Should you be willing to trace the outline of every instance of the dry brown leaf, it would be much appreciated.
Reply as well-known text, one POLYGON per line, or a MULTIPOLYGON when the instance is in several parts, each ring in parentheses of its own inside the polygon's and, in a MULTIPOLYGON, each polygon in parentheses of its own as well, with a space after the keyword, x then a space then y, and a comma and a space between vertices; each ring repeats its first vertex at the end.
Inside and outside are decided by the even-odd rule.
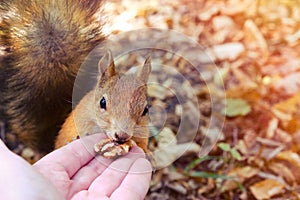
POLYGON ((167 187, 181 194, 186 195, 187 193, 187 189, 181 184, 177 182, 172 182, 174 183, 170 183, 166 185, 167 187))
POLYGON ((235 180, 226 180, 223 186, 222 187, 222 192, 230 190, 232 190, 238 187, 237 182, 239 183, 243 183, 246 180, 256 175, 259 171, 259 169, 248 166, 240 168, 235 168, 228 173, 228 176, 233 178, 235 180))
POLYGON ((252 20, 248 19, 244 24, 245 43, 245 45, 247 49, 256 51, 259 50, 258 54, 260 56, 256 58, 261 58, 261 62, 264 63, 268 57, 269 56, 269 52, 267 43, 263 35, 259 29, 256 25, 252 20))
POLYGON ((291 134, 279 128, 276 130, 276 138, 280 139, 278 140, 285 144, 291 143, 292 142, 292 138, 291 134))
POLYGON ((291 151, 282 151, 284 152, 280 152, 276 157, 277 159, 284 160, 290 163, 295 167, 299 169, 300 169, 300 158, 299 154, 296 153, 291 151))
POLYGON ((276 129, 278 128, 278 119, 276 118, 274 118, 270 120, 266 131, 266 138, 269 138, 270 139, 274 137, 276 129))
POLYGON ((248 101, 251 105, 256 103, 262 99, 262 98, 261 94, 257 91, 257 88, 250 87, 252 86, 250 85, 244 85, 244 83, 243 83, 239 85, 231 88, 226 91, 226 97, 231 98, 242 98, 248 101))
POLYGON ((224 15, 220 16, 217 16, 212 19, 212 28, 214 29, 215 33, 212 39, 218 44, 224 43, 224 42, 226 39, 235 37, 237 40, 237 33, 238 31, 235 23, 232 18, 224 15))
POLYGON ((220 10, 220 9, 223 4, 223 2, 214 2, 210 4, 208 3, 202 11, 203 12, 200 12, 198 16, 200 20, 205 21, 207 21, 211 19, 213 15, 217 14, 220 10))
POLYGON ((153 153, 154 158, 155 162, 155 167, 158 168, 165 167, 169 165, 175 161, 178 158, 183 155, 193 153, 198 153, 201 149, 199 145, 195 143, 191 142, 181 144, 177 144, 177 140, 175 136, 175 135, 170 128, 166 127, 159 133, 158 146, 153 153))
POLYGON ((238 144, 234 147, 240 152, 241 152, 242 155, 246 155, 249 154, 249 149, 245 142, 243 141, 245 140, 240 140, 236 143, 238 144))
POLYGON ((244 12, 248 9, 251 4, 253 4, 253 1, 249 0, 228 0, 225 5, 221 8, 221 13, 226 15, 233 16, 244 12))
POLYGON ((254 184, 255 185, 250 186, 250 189, 255 198, 260 200, 261 199, 268 199, 275 195, 280 194, 284 191, 284 189, 285 185, 274 180, 270 179, 266 179, 266 180, 261 181, 254 184))
POLYGON ((245 144, 247 148, 251 149, 257 142, 256 140, 257 134, 254 130, 250 129, 249 130, 245 130, 245 132, 244 136, 243 141, 245 144))
POLYGON ((213 46, 211 50, 213 60, 220 60, 218 61, 228 60, 232 61, 238 58, 245 50, 245 48, 243 44, 238 42, 232 42, 234 43, 229 43, 218 45, 213 46))
POLYGON ((296 73, 291 74, 285 77, 278 81, 274 84, 274 88, 279 91, 283 92, 288 95, 292 95, 296 94, 300 92, 300 72, 296 72, 296 73))
POLYGON ((225 15, 220 15, 222 16, 217 16, 212 19, 212 25, 214 30, 217 31, 224 29, 226 29, 235 27, 235 23, 232 18, 225 15))
POLYGON ((207 184, 206 184, 198 189, 197 193, 200 195, 204 193, 208 192, 214 188, 215 187, 214 184, 215 184, 214 180, 209 178, 208 180, 207 178, 207 184))
POLYGON ((285 47, 279 48, 278 51, 273 53, 275 55, 271 55, 266 64, 260 67, 263 75, 270 75, 274 76, 279 75, 282 77, 288 76, 286 75, 299 71, 300 67, 300 63, 299 52, 295 51, 296 50, 290 47, 286 46, 285 47))
POLYGON ((300 106, 300 93, 297 94, 286 100, 278 103, 273 106, 273 108, 277 109, 285 113, 292 113, 298 110, 300 106))
POLYGON ((297 130, 292 136, 293 144, 294 142, 293 149, 293 150, 299 152, 300 150, 300 144, 299 146, 300 142, 300 130, 297 130))
POLYGON ((169 170, 167 174, 170 181, 180 180, 186 178, 186 176, 185 176, 181 173, 175 170, 169 170))
POLYGON ((257 137, 256 140, 260 143, 267 146, 274 147, 279 147, 283 146, 283 144, 279 142, 273 140, 260 137, 257 137))
POLYGON ((275 173, 275 174, 280 176, 290 183, 295 182, 296 179, 291 170, 285 165, 281 163, 277 162, 273 162, 268 165, 268 167, 269 169, 275 173))
POLYGON ((147 92, 150 97, 154 97, 159 99, 162 100, 166 99, 168 97, 174 96, 174 95, 170 90, 169 88, 162 85, 156 84, 149 84, 147 90, 147 92))
POLYGON ((279 119, 284 122, 290 121, 292 119, 292 115, 290 113, 286 113, 277 109, 273 107, 272 106, 271 110, 274 115, 279 119))

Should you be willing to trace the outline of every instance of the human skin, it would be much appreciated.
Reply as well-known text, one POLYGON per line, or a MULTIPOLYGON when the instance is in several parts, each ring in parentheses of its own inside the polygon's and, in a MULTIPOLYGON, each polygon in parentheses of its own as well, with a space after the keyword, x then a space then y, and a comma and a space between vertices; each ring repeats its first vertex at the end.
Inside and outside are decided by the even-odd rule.
POLYGON ((8 150, 2 141, 0 141, 0 158, 1 162, 0 169, 0 190, 1 198, 18 200, 25 199, 69 199, 76 200, 80 199, 84 200, 95 199, 144 199, 149 187, 152 169, 150 163, 145 159, 145 155, 139 147, 134 146, 128 154, 115 160, 107 159, 101 156, 95 156, 92 149, 95 142, 104 138, 103 134, 96 134, 73 142, 47 155, 33 165, 28 164, 25 160, 8 150))

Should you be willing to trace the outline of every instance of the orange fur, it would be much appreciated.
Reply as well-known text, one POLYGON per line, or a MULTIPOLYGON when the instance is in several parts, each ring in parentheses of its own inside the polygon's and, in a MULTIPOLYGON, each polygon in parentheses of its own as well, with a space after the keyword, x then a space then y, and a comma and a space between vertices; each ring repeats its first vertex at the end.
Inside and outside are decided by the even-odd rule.
POLYGON ((104 133, 110 138, 118 142, 121 138, 126 142, 131 139, 146 152, 148 152, 148 141, 149 131, 147 127, 147 116, 142 115, 147 104, 146 97, 146 83, 151 70, 150 59, 147 59, 142 69, 141 73, 132 74, 120 76, 115 70, 114 64, 112 60, 111 53, 107 53, 99 63, 99 71, 100 73, 97 86, 82 99, 65 122, 60 131, 56 141, 55 147, 58 148, 70 142, 79 135, 80 136, 84 136, 88 134, 100 133, 104 133), (99 103, 102 98, 106 99, 107 108, 105 109, 101 108, 99 103), (109 66, 105 66, 106 62, 109 66))

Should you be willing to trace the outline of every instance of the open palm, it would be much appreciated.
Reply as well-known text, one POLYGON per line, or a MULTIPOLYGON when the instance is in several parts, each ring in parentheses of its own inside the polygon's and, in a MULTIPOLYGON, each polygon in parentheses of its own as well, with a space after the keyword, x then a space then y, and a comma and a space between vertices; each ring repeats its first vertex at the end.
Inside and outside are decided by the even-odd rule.
POLYGON ((1 196, 8 197, 4 199, 93 199, 144 199, 149 186, 151 175, 151 168, 150 163, 145 159, 145 155, 139 147, 133 147, 129 154, 116 160, 106 159, 100 156, 95 157, 92 153, 92 144, 104 137, 99 134, 87 137, 81 140, 75 141, 47 155, 32 166, 19 157, 12 153, 2 144, 0 146, 0 157, 1 161, 7 161, 0 166, 1 179, 4 180, 0 187, 1 196), (16 189, 10 191, 9 185, 16 189))

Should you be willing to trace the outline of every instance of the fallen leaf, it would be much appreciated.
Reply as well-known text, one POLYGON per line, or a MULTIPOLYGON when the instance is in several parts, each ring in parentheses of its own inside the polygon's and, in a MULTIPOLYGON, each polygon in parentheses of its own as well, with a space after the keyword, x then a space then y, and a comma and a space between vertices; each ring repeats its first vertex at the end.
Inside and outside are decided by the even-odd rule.
POLYGON ((278 81, 274 84, 274 88, 278 91, 280 91, 285 93, 288 95, 293 95, 300 92, 300 72, 295 72, 295 73, 285 76, 284 78, 278 81))
POLYGON ((186 176, 185 176, 181 173, 175 170, 169 170, 167 174, 170 181, 180 180, 186 178, 186 176))
POLYGON ((277 118, 274 118, 270 120, 266 131, 266 138, 273 138, 273 137, 275 134, 275 132, 278 127, 278 122, 279 122, 277 118))
POLYGON ((280 176, 286 180, 291 183, 295 182, 296 179, 291 170, 285 165, 281 163, 277 162, 273 162, 268 165, 268 168, 276 174, 280 176))
POLYGON ((238 36, 237 32, 237 28, 235 23, 232 18, 229 17, 224 15, 220 15, 222 16, 217 16, 212 19, 212 28, 214 29, 215 33, 212 39, 218 44, 224 43, 226 39, 231 38, 236 36, 236 37, 238 36))
POLYGON ((291 134, 279 128, 276 130, 276 138, 278 138, 282 143, 286 144, 291 143, 293 139, 292 138, 291 134))
POLYGON ((225 15, 221 15, 223 16, 217 16, 212 19, 212 25, 214 30, 216 31, 226 28, 231 28, 235 26, 235 23, 232 18, 225 15))
POLYGON ((228 60, 232 61, 238 58, 245 50, 245 48, 243 44, 238 42, 232 42, 234 43, 229 43, 218 45, 213 46, 211 50, 212 58, 214 61, 219 60, 219 61, 228 60))
POLYGON ((211 19, 213 15, 217 14, 220 10, 220 8, 223 3, 223 2, 218 3, 214 2, 215 4, 215 6, 209 6, 211 5, 206 6, 202 12, 200 12, 199 16, 198 14, 199 19, 203 21, 207 21, 211 19))
POLYGON ((287 113, 291 113, 291 114, 297 111, 300 107, 300 91, 299 93, 284 101, 278 103, 273 106, 273 108, 277 109, 285 113, 285 114, 287 113))
POLYGON ((201 149, 201 148, 198 144, 191 142, 184 143, 180 144, 177 144, 177 140, 175 135, 170 128, 166 127, 161 130, 161 131, 158 136, 158 146, 153 153, 153 155, 155 162, 155 167, 158 168, 166 167, 172 163, 181 156, 192 153, 199 153, 201 149))
POLYGON ((174 96, 174 95, 170 90, 169 88, 162 85, 156 84, 149 84, 147 88, 147 92, 150 97, 154 97, 162 100, 166 99, 168 97, 174 96))
POLYGON ((177 182, 172 182, 174 183, 170 183, 165 186, 181 194, 186 195, 187 193, 187 189, 181 184, 177 182))
POLYGON ((285 38, 285 40, 289 43, 293 43, 299 40, 300 38, 300 30, 290 35, 287 35, 285 38))
POLYGON ((261 181, 254 184, 255 185, 250 186, 250 190, 255 197, 255 198, 259 200, 262 199, 269 199, 273 196, 279 194, 281 194, 284 190, 285 185, 274 180, 270 179, 266 179, 266 180, 261 181))
POLYGON ((257 168, 249 167, 251 166, 247 166, 245 167, 239 168, 235 168, 231 170, 228 174, 228 176, 232 178, 232 180, 230 179, 225 181, 223 186, 222 187, 222 192, 230 190, 232 190, 238 187, 238 185, 237 183, 243 184, 246 180, 256 175, 259 171, 257 168))
POLYGON ((211 190, 215 187, 214 182, 214 180, 209 178, 208 180, 207 178, 207 184, 204 185, 198 189, 197 193, 200 195, 207 192, 211 190))
POLYGON ((251 4, 253 4, 253 1, 246 0, 240 1, 242 0, 228 0, 225 5, 221 8, 221 12, 226 15, 233 16, 244 12, 248 9, 251 4))
POLYGON ((263 75, 268 75, 275 76, 279 75, 282 77, 284 77, 290 74, 297 72, 299 72, 300 67, 300 63, 299 52, 294 50, 293 48, 288 46, 284 46, 270 56, 266 64, 262 66, 261 67, 261 71, 263 75))
POLYGON ((269 52, 267 43, 263 35, 260 30, 257 26, 252 20, 249 19, 245 21, 244 26, 245 42, 245 46, 250 50, 259 51, 259 54, 258 54, 261 58, 260 60, 264 63, 267 59, 269 55, 269 52))
POLYGON ((290 163, 294 166, 300 169, 300 158, 299 154, 296 153, 291 151, 283 151, 285 152, 281 152, 277 154, 276 158, 282 160, 284 160, 290 163))
POLYGON ((243 116, 248 114, 251 110, 251 108, 249 104, 244 100, 239 98, 228 98, 230 99, 226 99, 226 104, 225 115, 231 117, 233 117, 241 115, 243 116))

